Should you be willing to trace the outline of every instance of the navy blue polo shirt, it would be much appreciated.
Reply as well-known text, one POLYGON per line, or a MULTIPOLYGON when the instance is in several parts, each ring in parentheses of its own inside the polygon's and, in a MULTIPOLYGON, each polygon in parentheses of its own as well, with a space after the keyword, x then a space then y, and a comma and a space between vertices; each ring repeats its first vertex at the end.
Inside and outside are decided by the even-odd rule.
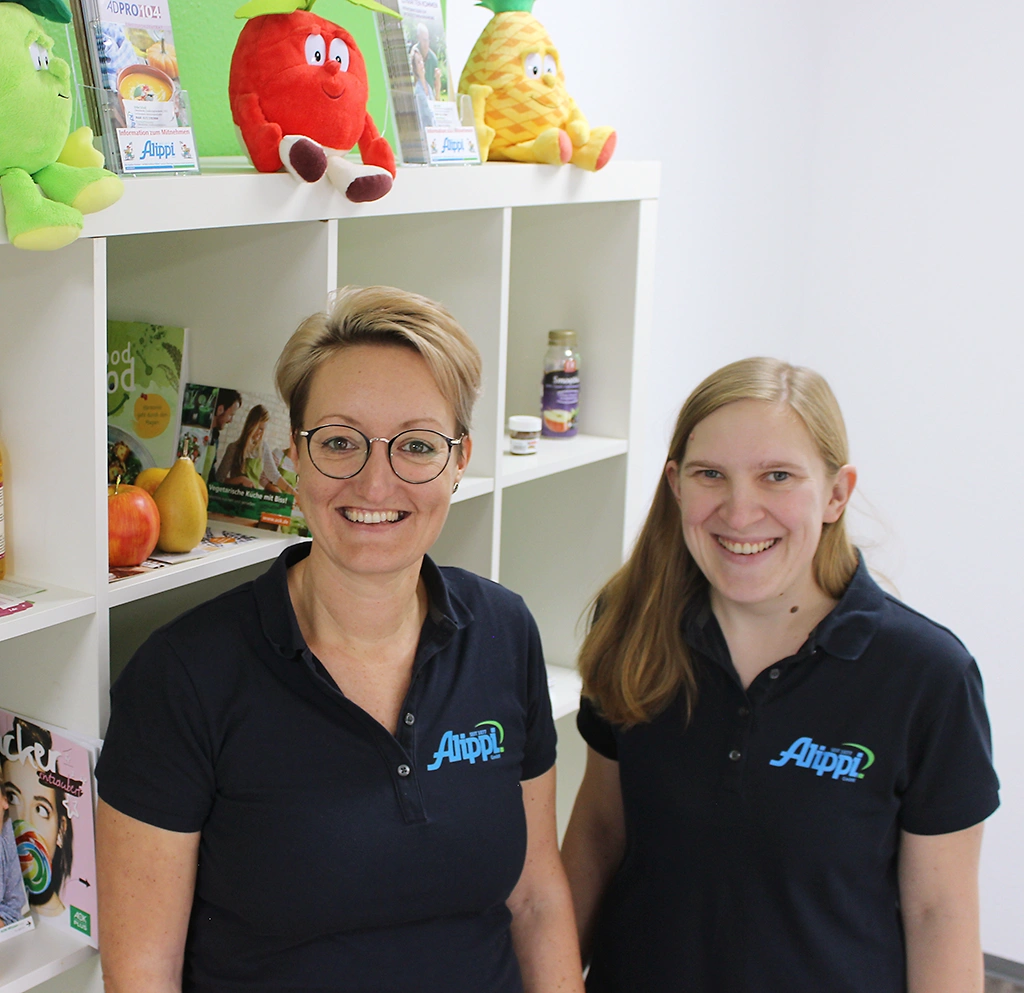
POLYGON ((609 725, 585 699, 577 723, 590 747, 619 763, 626 825, 626 853, 599 909, 588 993, 899 993, 907 989, 897 877, 899 830, 928 835, 958 831, 984 820, 998 805, 998 784, 991 762, 989 729, 977 665, 954 635, 880 590, 862 562, 841 600, 796 654, 760 673, 745 692, 706 598, 683 622, 697 672, 699 696, 689 725, 679 698, 652 722, 625 730, 609 725))
POLYGON ((464 570, 438 567, 425 557, 422 570, 431 603, 415 656, 412 680, 395 736, 343 695, 303 641, 288 595, 286 569, 309 552, 305 543, 287 549, 265 575, 189 612, 152 635, 130 662, 112 690, 112 715, 97 775, 102 800, 133 818, 173 831, 201 833, 198 875, 185 955, 184 993, 314 991, 354 993, 521 993, 522 984, 510 937, 507 898, 520 877, 527 845, 520 782, 548 771, 555 759, 555 733, 538 630, 521 597, 464 570))

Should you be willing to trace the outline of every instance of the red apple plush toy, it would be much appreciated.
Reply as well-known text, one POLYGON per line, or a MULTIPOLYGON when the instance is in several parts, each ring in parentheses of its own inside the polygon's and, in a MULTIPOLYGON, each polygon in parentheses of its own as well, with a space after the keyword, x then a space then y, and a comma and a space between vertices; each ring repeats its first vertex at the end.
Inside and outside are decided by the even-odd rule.
MULTIPOLYGON (((253 164, 260 172, 275 172, 283 167, 299 180, 313 184, 324 175, 353 202, 378 200, 390 190, 395 174, 395 156, 386 139, 380 135, 367 109, 368 85, 365 61, 351 34, 342 27, 311 12, 314 0, 251 0, 236 11, 235 17, 248 19, 234 48, 230 70, 229 95, 233 118, 253 164), (346 159, 344 155, 358 144, 362 165, 346 159)), ((373 0, 350 0, 355 4, 395 16, 394 12, 373 0)))

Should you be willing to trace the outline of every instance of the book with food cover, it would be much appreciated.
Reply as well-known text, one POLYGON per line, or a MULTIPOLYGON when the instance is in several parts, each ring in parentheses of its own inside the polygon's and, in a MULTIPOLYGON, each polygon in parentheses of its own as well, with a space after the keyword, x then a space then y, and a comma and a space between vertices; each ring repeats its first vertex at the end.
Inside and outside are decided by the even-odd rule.
POLYGON ((108 322, 107 340, 108 352, 107 388, 108 482, 114 484, 120 475, 122 483, 133 483, 139 472, 146 468, 171 466, 176 456, 179 421, 187 358, 187 330, 183 328, 139 322, 112 321, 108 322))
POLYGON ((107 167, 116 172, 130 173, 199 171, 187 92, 181 86, 168 0, 129 2, 125 0, 72 0, 80 60, 85 78, 86 96, 94 131, 101 136, 107 167))
POLYGON ((286 406, 275 396, 246 390, 189 383, 184 392, 177 455, 190 457, 207 483, 209 494, 208 516, 212 519, 299 535, 308 535, 304 517, 295 501, 296 469, 290 458, 290 423, 286 406))
POLYGON ((401 15, 401 20, 378 13, 374 14, 384 68, 388 78, 390 96, 402 162, 406 164, 478 164, 480 160, 475 128, 463 126, 459 118, 454 86, 449 67, 441 0, 381 0, 385 5, 401 15))
POLYGON ((93 771, 101 742, 0 709, 0 776, 30 909, 37 922, 73 932, 96 946, 95 797, 93 771))

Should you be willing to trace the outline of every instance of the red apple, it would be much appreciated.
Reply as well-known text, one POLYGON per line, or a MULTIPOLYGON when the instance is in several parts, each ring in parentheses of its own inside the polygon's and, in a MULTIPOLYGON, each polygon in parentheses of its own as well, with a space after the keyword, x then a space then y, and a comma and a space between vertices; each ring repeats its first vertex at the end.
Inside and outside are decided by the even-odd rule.
POLYGON ((108 487, 108 561, 110 567, 138 565, 152 553, 156 545, 160 529, 160 517, 156 502, 146 490, 140 487, 118 483, 108 487))

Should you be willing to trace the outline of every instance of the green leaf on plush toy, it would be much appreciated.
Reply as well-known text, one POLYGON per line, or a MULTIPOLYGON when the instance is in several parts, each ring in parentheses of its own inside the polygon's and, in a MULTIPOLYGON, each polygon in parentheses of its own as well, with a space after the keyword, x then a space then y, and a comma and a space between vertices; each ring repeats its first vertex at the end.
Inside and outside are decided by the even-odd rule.
MULTIPOLYGON (((241 19, 246 19, 271 14, 290 14, 299 9, 311 10, 316 0, 249 0, 236 11, 234 17, 241 19)), ((374 0, 348 0, 353 4, 401 19, 401 15, 374 0)), ((41 0, 41 2, 62 2, 62 0, 41 0)))
POLYGON ((535 0, 478 0, 476 6, 484 7, 490 10, 495 14, 513 11, 520 11, 531 13, 535 0))
POLYGON ((71 23, 72 17, 70 9, 63 0, 18 0, 20 4, 36 15, 50 21, 63 24, 71 23))

